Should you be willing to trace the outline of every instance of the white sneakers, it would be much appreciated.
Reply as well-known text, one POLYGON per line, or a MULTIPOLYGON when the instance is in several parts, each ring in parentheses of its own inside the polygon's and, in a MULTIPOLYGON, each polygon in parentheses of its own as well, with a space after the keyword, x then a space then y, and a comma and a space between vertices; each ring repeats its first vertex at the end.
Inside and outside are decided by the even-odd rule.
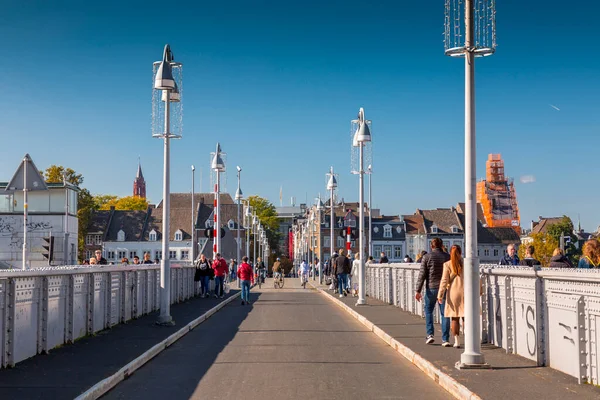
POLYGON ((431 344, 435 342, 435 340, 433 336, 434 335, 430 335, 428 336, 427 336, 426 340, 426 344, 431 344))

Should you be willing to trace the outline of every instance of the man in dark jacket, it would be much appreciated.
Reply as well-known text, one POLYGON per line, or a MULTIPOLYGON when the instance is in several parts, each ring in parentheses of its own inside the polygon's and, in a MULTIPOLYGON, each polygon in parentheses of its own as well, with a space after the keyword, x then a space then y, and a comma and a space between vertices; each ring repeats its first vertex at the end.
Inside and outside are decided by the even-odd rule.
POLYGON ((538 260, 534 258, 534 254, 535 250, 533 245, 528 245, 526 248, 526 254, 524 259, 520 261, 520 265, 523 266, 527 266, 532 267, 535 269, 539 269, 541 266, 541 262, 538 260))
POLYGON ((335 269, 338 279, 338 283, 339 297, 343 297, 347 295, 347 290, 346 292, 347 284, 347 278, 350 271, 350 263, 348 259, 344 254, 344 250, 340 248, 339 255, 335 260, 335 269))
MULTIPOLYGON (((420 302, 423 297, 420 293, 425 283, 425 292, 424 296, 425 302, 425 309, 426 329, 427 333, 426 342, 428 344, 434 343, 434 332, 433 315, 443 271, 443 264, 450 259, 449 254, 442 251, 443 241, 439 238, 434 238, 431 243, 431 247, 432 251, 424 256, 421 261, 421 266, 417 284, 415 299, 420 302)), ((441 316, 442 334, 442 346, 447 347, 451 346, 449 342, 450 319, 444 317, 445 298, 439 306, 441 316)))
POLYGON ((385 264, 389 263, 388 257, 387 257, 385 252, 381 252, 381 257, 379 263, 381 264, 385 264))
POLYGON ((516 249, 514 244, 509 244, 507 247, 507 254, 502 257, 499 262, 500 265, 509 265, 516 266, 520 264, 520 260, 517 254, 516 253, 516 249))
POLYGON ((97 250, 95 251, 95 255, 97 262, 97 264, 102 265, 106 265, 108 264, 107 260, 103 257, 102 256, 102 252, 101 250, 97 250))

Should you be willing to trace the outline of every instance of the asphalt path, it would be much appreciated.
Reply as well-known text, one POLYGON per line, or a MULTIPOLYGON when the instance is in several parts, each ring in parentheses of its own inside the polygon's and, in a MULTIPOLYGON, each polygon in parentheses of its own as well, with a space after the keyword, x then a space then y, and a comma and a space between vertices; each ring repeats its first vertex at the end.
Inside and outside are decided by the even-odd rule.
POLYGON ((301 289, 297 279, 286 279, 285 289, 273 289, 271 279, 260 290, 253 288, 250 295, 251 305, 242 306, 238 300, 231 303, 159 355, 103 397, 105 399, 229 399, 242 398, 246 400, 261 399, 449 399, 450 395, 341 309, 312 289, 301 289))

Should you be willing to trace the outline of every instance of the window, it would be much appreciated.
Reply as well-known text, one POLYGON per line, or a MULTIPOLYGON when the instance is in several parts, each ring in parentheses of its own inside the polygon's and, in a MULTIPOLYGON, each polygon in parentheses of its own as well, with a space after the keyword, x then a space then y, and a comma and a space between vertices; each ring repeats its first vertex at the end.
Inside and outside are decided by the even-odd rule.
POLYGON ((187 250, 182 250, 181 253, 181 258, 182 260, 186 260, 189 259, 189 251, 187 250))
POLYGON ((499 254, 499 253, 498 249, 494 249, 493 252, 494 256, 496 256, 496 258, 499 254))
POLYGON ((182 241, 183 237, 182 231, 180 230, 179 230, 175 233, 175 237, 174 240, 177 241, 182 241))
POLYGON ((484 256, 489 256, 490 254, 490 253, 489 249, 485 248, 487 249, 484 249, 484 256))
POLYGON ((458 233, 458 227, 454 225, 451 228, 452 233, 458 233))
MULTIPOLYGON (((91 235, 86 235, 86 245, 92 245, 93 243, 93 236, 91 235)), ((89 258, 88 256, 87 258, 89 258)))
POLYGON ((380 245, 374 245, 373 248, 374 257, 377 256, 379 256, 382 251, 382 246, 380 245))
POLYGON ((95 235, 95 244, 97 245, 101 245, 102 243, 102 236, 100 235, 95 235))
POLYGON ((388 259, 392 257, 392 246, 390 245, 384 245, 383 247, 383 251, 388 258, 388 259))
POLYGON ((156 241, 157 239, 157 232, 153 229, 149 234, 149 241, 156 241))
POLYGON ((119 230, 117 234, 117 241, 123 242, 124 240, 125 242, 125 234, 123 230, 119 230))
POLYGON ((231 218, 228 222, 228 228, 231 230, 235 229, 235 223, 231 218))
POLYGON ((130 251, 129 254, 129 258, 132 259, 136 256, 137 256, 137 251, 130 251))
POLYGON ((336 247, 340 248, 345 246, 345 239, 341 237, 338 236, 337 241, 337 245, 336 247))
POLYGON ((446 241, 443 241, 443 245, 446 249, 449 253, 450 252, 451 246, 450 247, 450 242, 446 241))
POLYGON ((431 230, 433 234, 437 234, 438 233, 438 229, 437 225, 433 224, 435 225, 432 225, 431 230))
POLYGON ((169 259, 176 259, 177 257, 177 251, 171 250, 169 252, 169 259))
POLYGON ((160 250, 156 250, 155 253, 155 259, 163 260, 162 259, 162 251, 160 250))
POLYGON ((117 252, 118 254, 118 260, 120 261, 121 259, 126 257, 126 251, 119 251, 117 252))
POLYGON ((86 250, 86 259, 90 259, 93 255, 93 252, 89 250, 86 250))
POLYGON ((107 251, 107 258, 112 260, 113 259, 115 258, 115 252, 113 251, 107 251))
POLYGON ((402 259, 402 246, 394 246, 394 259, 402 259))
POLYGON ((330 238, 329 236, 325 236, 324 239, 324 247, 330 247, 330 238))
POLYGON ((379 231, 379 229, 376 225, 373 229, 374 233, 378 233, 379 231))
POLYGON ((392 238, 392 227, 389 225, 385 225, 384 228, 384 232, 383 237, 386 238, 392 238))

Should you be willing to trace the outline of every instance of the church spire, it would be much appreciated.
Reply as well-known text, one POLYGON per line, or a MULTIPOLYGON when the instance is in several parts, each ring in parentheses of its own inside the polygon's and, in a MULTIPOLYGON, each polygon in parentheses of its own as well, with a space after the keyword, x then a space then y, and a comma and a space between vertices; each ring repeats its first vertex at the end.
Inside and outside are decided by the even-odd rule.
POLYGON ((138 167, 135 180, 134 179, 133 188, 133 196, 136 197, 146 198, 146 186, 145 179, 144 179, 142 171, 140 158, 138 156, 138 167))

